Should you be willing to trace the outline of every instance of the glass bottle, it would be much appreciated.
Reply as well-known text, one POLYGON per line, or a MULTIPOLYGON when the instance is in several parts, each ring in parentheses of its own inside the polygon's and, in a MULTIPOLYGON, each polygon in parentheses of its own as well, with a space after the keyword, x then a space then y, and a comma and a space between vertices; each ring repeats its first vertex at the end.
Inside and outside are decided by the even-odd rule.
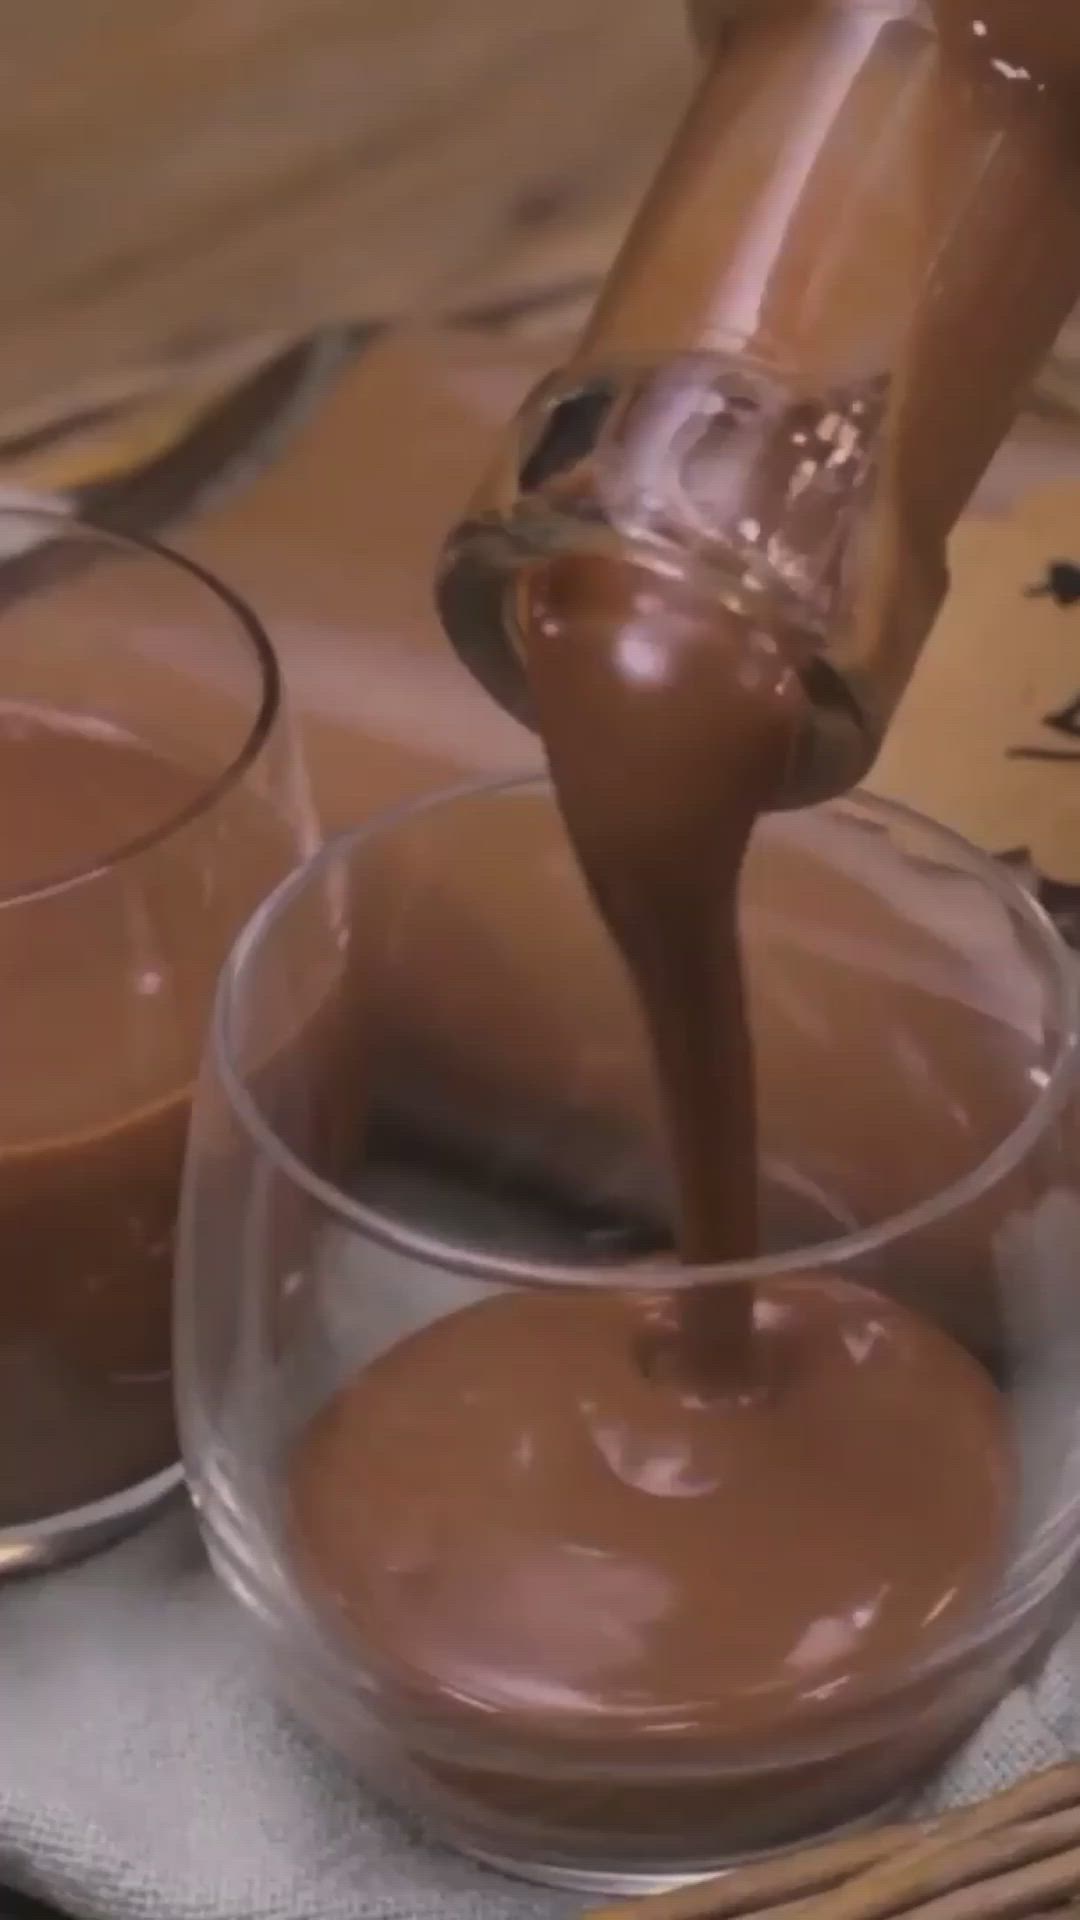
POLYGON ((866 773, 948 591, 948 542, 1080 294, 1080 145, 1075 132, 1080 81, 1080 21, 1064 5, 1025 10, 984 0, 715 0, 695 11, 716 42, 702 82, 570 362, 532 393, 445 555, 439 583, 440 612, 456 647, 499 700, 526 720, 530 709, 515 616, 521 570, 552 551, 617 551, 651 567, 661 596, 667 579, 691 584, 788 649, 806 690, 804 739, 786 798, 797 803, 837 791, 866 773))

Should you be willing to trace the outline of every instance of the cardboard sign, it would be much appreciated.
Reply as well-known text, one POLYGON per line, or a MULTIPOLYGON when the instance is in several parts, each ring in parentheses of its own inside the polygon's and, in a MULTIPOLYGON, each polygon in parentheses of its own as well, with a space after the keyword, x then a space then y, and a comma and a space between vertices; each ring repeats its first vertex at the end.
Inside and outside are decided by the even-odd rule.
POLYGON ((1041 881, 1070 887, 1080 885, 1080 445, 1077 439, 1075 480, 1058 481, 1015 499, 1003 512, 974 511, 960 524, 952 547, 952 589, 867 785, 874 791, 906 802, 952 826, 991 854, 1026 856, 1041 881))

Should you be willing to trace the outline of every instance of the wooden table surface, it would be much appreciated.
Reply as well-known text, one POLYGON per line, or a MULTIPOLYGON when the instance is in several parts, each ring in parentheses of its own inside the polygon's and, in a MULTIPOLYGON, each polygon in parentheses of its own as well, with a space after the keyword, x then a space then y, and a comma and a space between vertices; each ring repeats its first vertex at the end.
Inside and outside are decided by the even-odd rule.
POLYGON ((497 775, 540 764, 538 744, 494 706, 452 654, 434 613, 432 582, 439 543, 465 504, 506 421, 531 383, 566 348, 563 338, 499 338, 473 333, 416 332, 379 343, 347 369, 284 456, 251 486, 207 518, 176 531, 183 544, 244 594, 268 627, 304 728, 306 748, 324 824, 335 829, 411 793, 475 775, 497 775))

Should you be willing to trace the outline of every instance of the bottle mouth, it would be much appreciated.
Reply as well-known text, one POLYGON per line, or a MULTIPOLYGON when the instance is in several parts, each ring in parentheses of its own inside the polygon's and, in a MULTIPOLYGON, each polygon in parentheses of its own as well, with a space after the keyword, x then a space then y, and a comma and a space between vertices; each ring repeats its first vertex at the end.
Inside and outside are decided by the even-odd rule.
POLYGON ((525 568, 568 553, 624 559, 783 640, 827 738, 850 733, 852 749, 841 752, 842 770, 820 792, 836 790, 866 769, 876 744, 857 695, 823 658, 844 614, 851 560, 872 484, 888 381, 877 375, 810 393, 789 373, 748 356, 734 342, 729 350, 595 366, 569 366, 536 389, 517 417, 483 489, 444 547, 436 587, 439 615, 458 656, 498 703, 529 726, 533 720, 517 623, 518 583, 525 568))
POLYGON ((451 533, 443 554, 436 585, 437 608, 446 633, 459 658, 489 696, 513 718, 534 732, 538 727, 525 660, 519 614, 521 577, 551 558, 574 553, 611 560, 650 573, 682 591, 692 588, 717 607, 746 621, 748 633, 766 631, 789 642, 793 665, 803 688, 808 723, 797 740, 783 804, 800 805, 831 798, 857 784, 871 766, 880 745, 880 730, 844 676, 824 658, 825 633, 801 623, 800 609, 787 595, 748 590, 745 581, 717 566, 696 564, 677 552, 644 541, 629 547, 601 526, 568 519, 557 523, 524 513, 503 518, 488 516, 464 521, 451 533))
POLYGON ((493 517, 466 520, 453 530, 443 550, 436 577, 436 606, 444 631, 458 657, 487 694, 514 719, 537 731, 529 687, 512 620, 513 581, 526 559, 510 526, 493 517))

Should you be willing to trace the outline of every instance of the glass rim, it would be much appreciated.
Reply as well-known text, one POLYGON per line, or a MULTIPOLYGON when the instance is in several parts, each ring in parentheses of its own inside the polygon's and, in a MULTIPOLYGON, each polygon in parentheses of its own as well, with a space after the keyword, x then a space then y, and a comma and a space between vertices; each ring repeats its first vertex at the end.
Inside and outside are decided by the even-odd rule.
POLYGON ((107 876, 128 861, 145 855, 208 813, 238 784, 259 756, 282 710, 283 684, 279 661, 264 625, 242 596, 204 565, 153 537, 119 532, 47 505, 0 505, 0 525, 9 520, 55 528, 57 537, 161 562, 168 571, 185 575, 199 586, 219 610, 225 610, 249 648, 257 669, 259 690, 257 705, 240 746, 221 770, 208 778, 191 801, 150 829, 41 884, 0 893, 0 913, 38 903, 107 876))
POLYGON ((882 1250, 941 1221, 979 1198, 1019 1163, 1065 1104, 1080 1051, 1080 968, 1045 910, 1004 864, 919 810, 859 788, 809 811, 850 812, 927 833, 1010 908, 1033 936, 1053 987, 1060 1035, 1052 1064, 1026 1113, 976 1165, 939 1191, 873 1224, 787 1251, 743 1261, 687 1266, 672 1257, 586 1265, 491 1253, 407 1226, 388 1212, 354 1198, 310 1167, 269 1124, 234 1065, 231 1033, 238 993, 266 938, 295 902, 337 863, 419 819, 465 801, 531 791, 553 797, 552 783, 546 773, 528 773, 457 783, 382 809, 360 824, 334 836, 274 888, 253 914, 230 951, 216 989, 209 1039, 218 1076, 234 1114, 259 1150, 300 1190, 355 1237, 457 1277, 497 1284, 578 1289, 610 1287, 615 1279, 625 1291, 676 1291, 704 1285, 758 1283, 806 1272, 809 1268, 845 1264, 882 1250))

